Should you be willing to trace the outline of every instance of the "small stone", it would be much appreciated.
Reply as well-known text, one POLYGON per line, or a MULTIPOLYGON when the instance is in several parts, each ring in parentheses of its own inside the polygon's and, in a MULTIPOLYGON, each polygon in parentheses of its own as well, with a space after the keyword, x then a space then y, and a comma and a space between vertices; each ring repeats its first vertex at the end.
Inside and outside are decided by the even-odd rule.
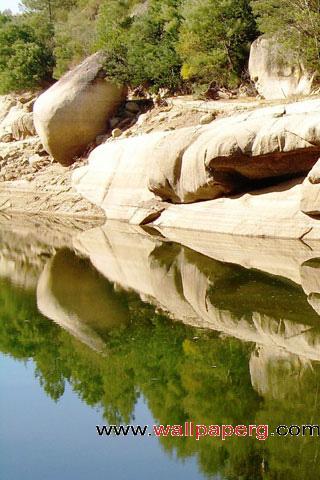
POLYGON ((203 115, 200 119, 199 123, 202 125, 208 124, 212 122, 215 118, 215 115, 213 113, 210 113, 203 115))
POLYGON ((122 131, 118 128, 115 128, 112 132, 112 137, 115 138, 120 137, 122 135, 122 131))
POLYGON ((125 106, 125 108, 128 112, 133 113, 138 113, 140 110, 139 106, 134 102, 127 102, 125 106))
POLYGON ((29 165, 33 166, 37 166, 37 164, 42 164, 44 163, 44 159, 39 155, 38 154, 34 154, 29 157, 28 160, 29 165))
POLYGON ((0 138, 0 142, 6 143, 10 143, 10 142, 14 141, 14 139, 12 135, 12 133, 6 133, 0 138))

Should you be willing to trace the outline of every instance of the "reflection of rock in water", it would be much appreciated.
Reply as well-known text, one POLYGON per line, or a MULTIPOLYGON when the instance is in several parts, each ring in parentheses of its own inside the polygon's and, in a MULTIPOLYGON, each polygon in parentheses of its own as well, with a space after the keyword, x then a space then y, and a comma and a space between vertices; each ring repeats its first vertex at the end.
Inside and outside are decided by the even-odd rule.
POLYGON ((42 314, 54 321, 92 348, 99 351, 104 351, 103 334, 111 328, 123 325, 127 322, 127 310, 119 296, 115 295, 112 285, 93 268, 88 260, 76 256, 74 252, 66 249, 59 251, 46 265, 38 282, 37 297, 38 307, 42 314))
POLYGON ((301 288, 289 281, 233 265, 219 262, 186 248, 170 242, 162 242, 157 238, 148 237, 135 227, 117 226, 112 225, 86 232, 79 236, 76 242, 76 247, 89 256, 93 265, 111 281, 120 285, 125 289, 131 289, 139 293, 143 299, 166 311, 173 318, 194 326, 214 329, 243 340, 285 349, 289 352, 314 360, 320 360, 320 335, 318 315, 309 305, 301 288))
POLYGON ((252 352, 249 364, 252 386, 260 395, 266 398, 283 400, 294 397, 303 399, 303 394, 306 384, 308 374, 313 374, 312 363, 304 357, 291 354, 281 349, 276 349, 266 346, 257 346, 255 350, 252 352))
POLYGON ((320 258, 314 258, 304 262, 301 266, 301 270, 302 286, 305 292, 308 296, 308 302, 316 312, 320 315, 320 258))
MULTIPOLYGON (((303 253, 293 250, 288 272, 290 280, 230 264, 219 262, 180 245, 143 234, 139 228, 115 224, 83 233, 75 241, 76 248, 90 257, 92 264, 111 281, 116 283, 125 289, 137 291, 143 299, 166 311, 170 317, 194 326, 210 328, 246 341, 254 342, 259 346, 257 351, 251 355, 250 366, 253 385, 260 394, 282 397, 284 392, 280 377, 290 374, 291 379, 301 378, 306 371, 311 372, 311 361, 320 361, 320 320, 316 312, 311 306, 316 294, 311 294, 308 299, 298 284, 302 283, 306 290, 306 280, 303 274, 298 278, 300 266, 298 262, 310 254, 310 249, 302 245, 303 253), (297 281, 295 284, 291 280, 292 274, 297 281)), ((284 270, 288 253, 286 250, 282 264, 284 270)), ((250 258, 250 266, 254 266, 254 258, 250 258)), ((295 246, 299 248, 299 243, 295 242, 295 246)), ((233 258, 237 254, 230 252, 233 258)), ((294 387, 300 386, 298 381, 294 387)))
POLYGON ((82 221, 70 218, 61 219, 48 218, 39 216, 35 217, 23 215, 8 215, 0 213, 0 277, 8 279, 14 285, 29 290, 36 290, 38 279, 49 257, 53 256, 58 248, 72 245, 72 237, 77 233, 97 225, 97 222, 91 221, 82 221))

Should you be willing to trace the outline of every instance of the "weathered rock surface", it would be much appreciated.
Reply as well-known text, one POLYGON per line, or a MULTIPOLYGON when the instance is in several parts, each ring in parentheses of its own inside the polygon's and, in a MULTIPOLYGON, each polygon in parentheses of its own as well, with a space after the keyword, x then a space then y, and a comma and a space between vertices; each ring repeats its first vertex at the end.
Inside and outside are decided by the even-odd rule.
POLYGON ((154 223, 161 231, 165 232, 167 227, 172 228, 179 228, 237 235, 260 237, 287 238, 299 238, 304 240, 320 238, 320 222, 316 219, 300 212, 300 202, 303 179, 282 183, 277 186, 254 191, 235 197, 219 199, 185 205, 170 205, 154 223))
POLYGON ((22 104, 17 97, 9 95, 0 97, 0 142, 7 142, 15 140, 22 140, 28 137, 35 135, 35 130, 33 120, 33 114, 28 111, 28 104, 22 104))
POLYGON ((310 215, 320 215, 320 159, 314 166, 309 173, 304 182, 302 187, 300 208, 303 213, 310 215))
POLYGON ((318 223, 300 212, 301 181, 281 184, 277 187, 253 190, 260 182, 267 180, 277 183, 281 177, 293 177, 308 172, 315 163, 320 153, 320 99, 270 107, 217 120, 210 125, 184 128, 174 131, 165 131, 106 143, 93 151, 89 159, 89 165, 75 172, 72 183, 81 194, 104 209, 108 218, 125 220, 134 223, 145 223, 151 212, 144 205, 153 205, 153 220, 161 227, 174 227, 247 235, 263 235, 279 237, 298 238, 312 230, 312 238, 320 233, 318 223), (218 198, 242 190, 252 191, 252 193, 228 199, 218 198), (191 205, 165 205, 160 202, 187 203, 191 205), (143 209, 146 214, 138 215, 143 209))
POLYGON ((112 288, 97 272, 90 268, 87 260, 78 258, 74 253, 64 248, 58 252, 46 265, 39 279, 37 290, 37 305, 42 314, 53 320, 91 348, 98 351, 104 352, 104 343, 100 334, 115 326, 119 327, 127 322, 127 312, 120 300, 116 301, 112 292, 112 288))
POLYGON ((249 72, 251 79, 254 83, 257 90, 265 99, 282 99, 296 95, 306 95, 310 94, 313 80, 313 75, 306 71, 302 63, 292 60, 287 56, 281 55, 278 44, 276 40, 265 36, 261 36, 253 42, 251 46, 249 61, 249 72))
MULTIPOLYGON (((256 273, 254 282, 251 281, 250 270, 233 265, 222 263, 181 246, 144 233, 137 227, 122 224, 116 225, 112 224, 80 234, 74 241, 75 248, 88 257, 96 269, 110 281, 127 290, 134 290, 140 295, 142 300, 150 303, 163 310, 172 318, 194 326, 208 328, 273 349, 277 357, 280 350, 312 360, 320 360, 320 335, 318 314, 308 305, 306 297, 301 288, 282 279, 256 273)), ((295 248, 299 248, 298 241, 295 248)), ((225 255, 229 255, 226 248, 225 255)))
POLYGON ((106 80, 103 65, 104 58, 102 54, 96 53, 87 59, 73 70, 69 72, 38 98, 34 106, 34 119, 36 129, 46 150, 59 162, 64 165, 69 165, 74 162, 74 157, 82 153, 87 146, 91 142, 99 135, 105 132, 108 119, 112 116, 124 97, 124 89, 106 80))

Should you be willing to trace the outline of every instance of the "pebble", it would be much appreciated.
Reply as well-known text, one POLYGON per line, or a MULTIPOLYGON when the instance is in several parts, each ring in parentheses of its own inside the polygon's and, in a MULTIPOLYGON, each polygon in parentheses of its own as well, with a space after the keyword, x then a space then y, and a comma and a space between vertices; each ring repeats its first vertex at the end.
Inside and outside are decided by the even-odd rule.
POLYGON ((202 125, 208 124, 212 122, 215 118, 215 114, 211 113, 206 113, 208 114, 203 115, 200 119, 199 123, 202 125))
POLYGON ((118 128, 114 128, 116 129, 112 130, 112 137, 115 138, 120 137, 122 135, 122 131, 118 128))

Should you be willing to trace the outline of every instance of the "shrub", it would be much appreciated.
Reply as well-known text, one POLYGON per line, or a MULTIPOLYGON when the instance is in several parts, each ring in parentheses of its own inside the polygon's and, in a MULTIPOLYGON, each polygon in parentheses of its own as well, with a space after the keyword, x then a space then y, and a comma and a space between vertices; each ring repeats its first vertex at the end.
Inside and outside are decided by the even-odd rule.
POLYGON ((4 94, 13 91, 17 91, 38 86, 42 81, 49 80, 52 76, 52 71, 54 62, 52 54, 50 50, 37 36, 34 30, 26 23, 17 22, 11 17, 3 18, 3 15, 0 21, 0 93, 4 94))
POLYGON ((184 0, 181 9, 183 19, 177 49, 181 56, 183 63, 181 73, 183 78, 205 87, 214 82, 221 86, 234 86, 239 83, 239 79, 248 59, 250 44, 257 35, 256 24, 248 0, 184 0))

